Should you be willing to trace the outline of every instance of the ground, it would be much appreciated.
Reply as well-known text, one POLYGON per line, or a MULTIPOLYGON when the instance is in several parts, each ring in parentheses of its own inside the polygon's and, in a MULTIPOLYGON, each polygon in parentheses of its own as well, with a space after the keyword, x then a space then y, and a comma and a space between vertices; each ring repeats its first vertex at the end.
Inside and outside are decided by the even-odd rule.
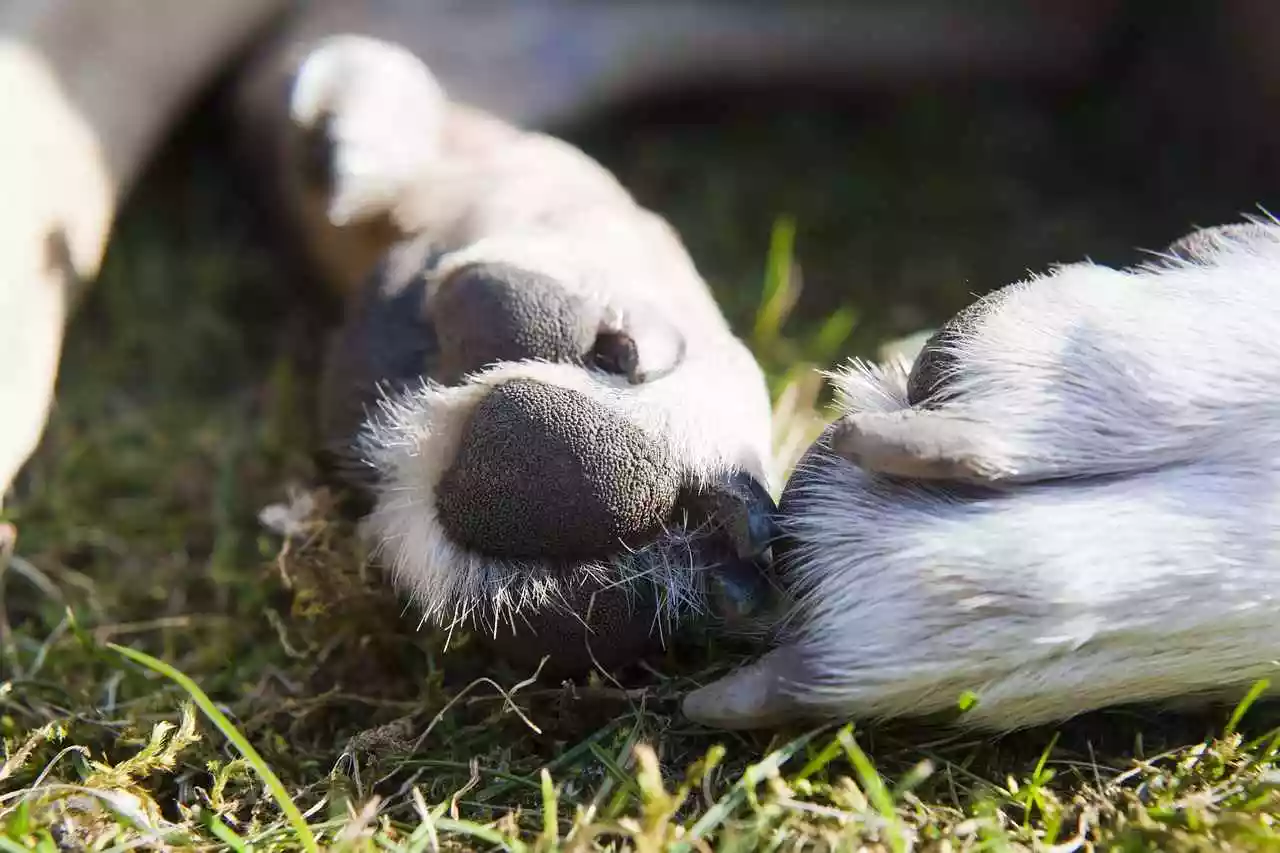
MULTIPOLYGON (((703 731, 678 716, 678 696, 750 652, 695 635, 627 672, 573 686, 526 682, 531 673, 485 667, 462 636, 451 643, 417 626, 352 543, 350 528, 309 485, 308 410, 316 331, 324 316, 266 228, 252 188, 218 133, 216 99, 177 137, 126 208, 97 289, 76 319, 47 436, 3 519, 18 533, 11 558, 0 564, 0 850, 172 848, 287 849, 739 849, 1268 849, 1279 846, 1280 714, 1256 702, 1188 715, 1120 708, 1060 726, 989 739, 903 724, 738 735, 703 731), (262 509, 291 504, 297 533, 287 542, 259 522, 262 509)), ((1267 199, 1247 180, 1223 180, 1190 142, 1152 147, 1132 109, 1091 93, 1067 92, 1056 99, 1005 94, 974 101, 926 94, 879 104, 752 94, 730 101, 637 109, 570 134, 680 229, 735 325, 766 367, 779 407, 779 449, 791 456, 826 418, 819 369, 941 320, 978 293, 1060 260, 1132 261, 1197 225, 1225 221, 1267 199)))

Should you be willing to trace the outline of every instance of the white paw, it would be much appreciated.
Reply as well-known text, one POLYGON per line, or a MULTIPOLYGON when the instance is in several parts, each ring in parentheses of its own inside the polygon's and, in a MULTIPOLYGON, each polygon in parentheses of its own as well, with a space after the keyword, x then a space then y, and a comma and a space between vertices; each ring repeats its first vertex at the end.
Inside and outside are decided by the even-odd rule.
POLYGON ((1243 689, 1280 667, 1280 402, 1280 225, 1255 225, 1181 241, 1171 262, 1123 271, 1077 264, 1011 287, 952 324, 921 353, 910 376, 902 369, 855 366, 839 379, 845 416, 802 461, 781 502, 783 526, 794 542, 783 576, 795 603, 785 625, 783 646, 759 663, 689 696, 686 712, 715 725, 752 726, 812 716, 896 717, 956 713, 963 701, 976 700, 959 723, 1003 730, 1057 720, 1115 704, 1171 700, 1243 689))
POLYGON ((447 95, 418 56, 398 45, 363 36, 345 35, 329 38, 310 51, 299 67, 290 96, 289 108, 292 121, 305 132, 324 132, 330 149, 331 189, 329 217, 334 226, 347 225, 392 208, 405 188, 425 172, 439 152, 447 95))

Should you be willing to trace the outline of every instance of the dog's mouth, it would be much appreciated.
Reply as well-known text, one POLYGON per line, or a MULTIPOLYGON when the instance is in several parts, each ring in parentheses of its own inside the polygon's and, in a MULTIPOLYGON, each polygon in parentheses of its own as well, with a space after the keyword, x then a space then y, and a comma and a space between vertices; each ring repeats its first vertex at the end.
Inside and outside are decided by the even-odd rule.
MULTIPOLYGON (((724 632, 758 634, 777 598, 771 567, 776 506, 748 467, 705 462, 663 428, 637 426, 650 413, 640 407, 622 409, 609 395, 591 396, 591 386, 571 374, 550 377, 583 385, 586 391, 520 376, 453 387, 426 385, 387 402, 379 416, 369 419, 359 447, 377 474, 377 499, 367 530, 380 542, 378 555, 426 621, 487 636, 502 644, 504 654, 526 657, 542 649, 577 668, 592 657, 628 657, 699 623, 724 632)), ((524 368, 554 373, 555 367, 524 368)))
POLYGON ((684 490, 657 534, 640 544, 623 545, 596 559, 574 560, 481 558, 471 577, 475 585, 460 587, 452 605, 452 625, 463 623, 493 643, 498 655, 512 663, 534 665, 542 655, 550 655, 549 670, 568 675, 595 666, 614 667, 663 646, 686 629, 699 627, 748 640, 759 640, 769 632, 780 596, 771 565, 775 537, 774 502, 750 475, 737 474, 684 490))

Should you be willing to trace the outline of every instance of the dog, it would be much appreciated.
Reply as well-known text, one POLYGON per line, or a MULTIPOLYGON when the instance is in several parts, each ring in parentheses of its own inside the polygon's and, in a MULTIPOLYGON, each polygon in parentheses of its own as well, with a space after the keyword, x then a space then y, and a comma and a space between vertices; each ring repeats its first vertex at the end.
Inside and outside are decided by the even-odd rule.
MULTIPOLYGON (((677 84, 807 72, 860 81, 909 65, 921 75, 945 76, 980 60, 973 74, 1064 76, 1090 63, 1115 3, 1077 4, 1070 13, 1034 12, 1013 3, 983 13, 932 6, 912 36, 888 48, 870 5, 629 4, 395 3, 232 4, 205 20, 174 12, 159 17, 125 0, 86 5, 70 2, 10 12, 11 49, 2 67, 24 112, 3 181, 18 188, 6 264, 4 403, 12 414, 0 443, 1 487, 34 447, 48 406, 65 317, 98 262, 117 200, 180 105, 220 63, 258 39, 236 88, 242 140, 269 179, 266 186, 320 275, 348 305, 328 350, 320 417, 334 475, 371 505, 364 528, 399 587, 425 617, 443 625, 476 624, 500 654, 530 661, 547 655, 563 673, 626 660, 691 619, 711 616, 729 630, 773 610, 772 550, 786 542, 784 645, 761 664, 688 697, 687 715, 719 725, 752 724, 819 711, 876 715, 919 710, 901 696, 944 696, 951 687, 886 665, 887 700, 851 700, 866 671, 842 666, 864 641, 857 624, 827 618, 814 601, 841 602, 860 615, 887 596, 902 571, 886 565, 870 582, 880 592, 853 603, 829 589, 875 563, 845 540, 870 518, 825 509, 834 494, 852 509, 883 486, 850 476, 851 457, 893 484, 883 512, 906 517, 932 488, 954 503, 969 489, 993 489, 1012 506, 1035 489, 977 461, 964 486, 910 483, 955 472, 947 443, 971 435, 955 428, 881 437, 870 414, 926 404, 906 391, 929 364, 964 364, 950 349, 974 314, 925 348, 914 374, 859 367, 842 378, 848 413, 807 459, 773 511, 768 401, 759 367, 731 331, 675 232, 585 154, 538 130, 643 91, 677 84), (112 86, 133 86, 156 97, 127 99, 135 114, 113 113, 112 86), (786 692, 768 679, 793 656, 801 661, 786 692), (98 23, 93 50, 74 38, 98 23)), ((1035 718, 1034 708, 1002 713, 999 693, 976 685, 978 713, 1003 726, 1035 718)), ((895 623, 875 627, 875 643, 909 654, 929 652, 895 623)), ((1142 693, 1128 681, 1110 699, 1142 693)), ((1104 666, 1113 675, 1127 664, 1120 656, 1104 666)))
POLYGON ((842 414, 805 456, 782 496, 782 526, 790 540, 786 572, 794 600, 779 647, 755 664, 685 698, 688 716, 721 726, 748 727, 806 718, 938 716, 961 726, 1002 731, 1057 721, 1109 705, 1239 695, 1258 679, 1273 677, 1280 655, 1280 604, 1271 584, 1280 568, 1280 527, 1270 511, 1280 498, 1280 411, 1269 390, 1280 377, 1280 222, 1262 219, 1194 232, 1150 265, 1118 270, 1087 262, 1068 265, 993 292, 960 313, 928 340, 911 365, 854 363, 835 376, 842 414))
POLYGON ((638 206, 612 175, 576 149, 548 136, 525 131, 452 102, 414 55, 381 41, 344 35, 321 43, 299 68, 290 109, 304 130, 326 122, 337 177, 327 205, 334 219, 368 199, 364 188, 394 186, 396 173, 358 170, 354 164, 398 165, 385 140, 405 141, 397 112, 365 113, 381 94, 394 91, 422 130, 413 140, 409 184, 397 189, 399 226, 411 236, 393 245, 349 309, 328 353, 321 414, 333 471, 373 503, 365 525, 393 576, 426 618, 444 625, 477 625, 511 657, 548 654, 554 671, 625 660, 691 613, 701 615, 708 578, 719 574, 750 589, 755 560, 766 547, 773 507, 768 490, 770 403, 759 366, 731 330, 674 231, 662 218, 638 206))

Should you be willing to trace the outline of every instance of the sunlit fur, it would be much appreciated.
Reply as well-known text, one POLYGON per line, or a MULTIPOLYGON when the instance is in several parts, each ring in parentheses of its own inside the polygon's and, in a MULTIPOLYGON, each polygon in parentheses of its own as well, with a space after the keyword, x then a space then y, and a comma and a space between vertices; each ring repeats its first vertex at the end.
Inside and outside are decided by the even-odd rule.
POLYGON ((717 476, 752 465, 750 458, 726 455, 727 449, 740 446, 741 418, 752 413, 742 410, 713 412, 680 404, 691 387, 715 380, 716 364, 687 364, 678 380, 631 387, 621 380, 560 363, 525 362, 494 367, 453 388, 425 382, 420 388, 387 400, 369 420, 361 441, 362 452, 381 477, 377 506, 365 522, 367 535, 378 545, 380 555, 426 619, 442 624, 475 623, 492 628, 504 620, 516 626, 522 609, 559 607, 568 592, 566 585, 585 582, 590 575, 648 581, 658 599, 659 630, 670 631, 686 617, 704 612, 706 588, 704 573, 694 559, 688 540, 700 531, 675 529, 647 547, 621 552, 607 563, 584 564, 574 576, 552 571, 536 562, 499 560, 469 551, 449 538, 435 513, 436 485, 453 458, 472 409, 491 388, 515 378, 530 379, 579 391, 623 414, 628 421, 665 440, 691 483, 711 483, 717 476))
POLYGON ((906 367, 853 364, 835 377, 846 425, 862 420, 910 431, 914 418, 931 420, 930 429, 959 432, 973 472, 966 483, 885 478, 831 453, 815 453, 788 486, 786 527, 798 542, 790 577, 795 601, 781 651, 690 698, 691 715, 729 726, 801 716, 908 717, 956 710, 965 693, 978 702, 958 724, 1004 730, 1053 720, 1120 703, 1228 694, 1278 672, 1280 633, 1280 227, 1262 222, 1252 230, 1211 236, 1192 260, 1172 258, 1124 271, 1088 264, 1067 266, 1012 286, 990 313, 954 342, 957 368, 933 407, 902 417, 907 405, 906 367))
MULTIPOLYGON (((768 484, 770 405, 762 374, 746 347, 735 337, 674 230, 661 217, 639 206, 609 171, 576 148, 549 135, 523 131, 449 103, 422 63, 396 45, 348 35, 323 41, 306 57, 294 88, 291 113, 302 128, 310 128, 332 111, 334 191, 329 216, 341 220, 387 206, 401 226, 428 239, 440 260, 424 273, 429 294, 454 271, 472 264, 500 263, 541 274, 621 326, 634 314, 661 317, 683 339, 682 360, 668 376, 641 385, 576 365, 528 361, 497 364, 449 388, 432 382, 384 399, 358 438, 359 452, 376 471, 376 506, 363 525, 379 556, 425 619, 443 625, 477 625, 494 631, 503 622, 518 629, 523 612, 561 607, 574 585, 602 578, 626 584, 645 578, 632 592, 658 596, 658 633, 706 608, 706 576, 689 541, 704 531, 677 526, 654 543, 595 562, 553 571, 537 560, 511 561, 475 553, 450 539, 437 517, 437 484, 454 459, 475 407, 493 387, 517 378, 569 388, 596 401, 665 446, 681 480, 694 488, 738 470, 768 484), (415 110, 409 148, 396 147, 404 109, 415 110)), ((640 363, 665 355, 641 340, 640 363)))

